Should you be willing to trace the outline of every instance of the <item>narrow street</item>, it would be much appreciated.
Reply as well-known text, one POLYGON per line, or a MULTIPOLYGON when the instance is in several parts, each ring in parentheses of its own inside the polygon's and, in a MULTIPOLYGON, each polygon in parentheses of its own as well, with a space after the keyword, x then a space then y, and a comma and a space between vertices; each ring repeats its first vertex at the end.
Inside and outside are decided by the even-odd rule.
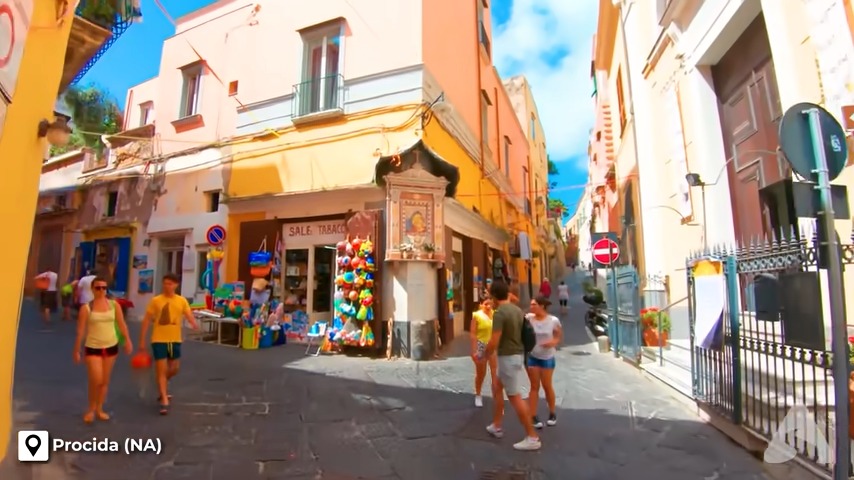
MULTIPOLYGON (((160 455, 87 454, 54 456, 47 465, 18 464, 15 437, 0 477, 14 480, 47 479, 169 479, 354 479, 399 480, 530 479, 746 480, 766 478, 758 461, 686 411, 668 392, 609 355, 597 354, 582 326, 583 305, 576 294, 570 315, 563 317, 566 333, 555 376, 559 407, 558 426, 542 430, 543 450, 535 453, 515 452, 511 445, 523 435, 515 418, 508 418, 504 440, 491 440, 483 429, 489 422, 491 401, 482 409, 473 408, 472 366, 463 341, 450 346, 445 359, 423 363, 340 357, 304 357, 305 348, 295 345, 253 352, 193 343, 185 345, 183 371, 174 383, 174 408, 168 417, 158 417, 150 383, 135 381, 125 356, 118 363, 110 396, 111 422, 85 426, 79 420, 85 401, 83 368, 71 363, 73 324, 62 324, 45 333, 30 304, 25 305, 19 334, 15 391, 16 429, 44 429, 65 440, 97 438, 159 438, 164 446, 160 455)), ((579 293, 578 281, 572 281, 572 291, 579 293)))

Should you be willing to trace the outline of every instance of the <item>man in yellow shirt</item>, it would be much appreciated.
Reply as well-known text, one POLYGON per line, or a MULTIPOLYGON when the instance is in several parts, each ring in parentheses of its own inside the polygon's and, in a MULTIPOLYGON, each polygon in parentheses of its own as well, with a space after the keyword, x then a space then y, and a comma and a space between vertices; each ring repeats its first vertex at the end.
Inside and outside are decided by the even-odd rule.
POLYGON ((163 293, 154 297, 150 302, 146 310, 142 324, 139 350, 144 351, 149 327, 153 324, 151 339, 152 352, 155 362, 155 370, 159 394, 160 413, 165 416, 168 412, 170 403, 170 396, 167 390, 169 380, 178 373, 181 354, 182 332, 182 319, 186 319, 194 329, 198 327, 188 302, 184 297, 176 294, 180 279, 175 275, 170 273, 163 276, 163 293))

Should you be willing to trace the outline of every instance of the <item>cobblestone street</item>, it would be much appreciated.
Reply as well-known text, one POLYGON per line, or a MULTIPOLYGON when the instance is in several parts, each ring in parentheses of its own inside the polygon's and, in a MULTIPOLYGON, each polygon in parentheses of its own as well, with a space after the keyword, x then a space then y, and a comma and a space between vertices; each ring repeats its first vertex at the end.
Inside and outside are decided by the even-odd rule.
POLYGON ((88 438, 158 437, 164 446, 161 455, 143 454, 128 458, 120 454, 54 455, 49 463, 35 467, 17 462, 15 437, 0 473, 2 479, 169 479, 377 479, 570 479, 741 480, 766 478, 759 462, 688 412, 668 392, 609 355, 597 354, 582 326, 583 306, 574 302, 570 315, 564 317, 566 344, 559 354, 556 380, 559 424, 542 432, 544 449, 535 453, 515 452, 510 445, 523 436, 515 418, 507 418, 505 439, 491 440, 483 429, 489 421, 489 400, 484 409, 473 408, 473 369, 463 342, 449 346, 445 359, 423 363, 343 357, 304 357, 305 347, 294 345, 252 352, 191 342, 185 345, 183 370, 173 385, 174 405, 169 417, 158 416, 150 378, 135 378, 124 355, 117 364, 108 409, 113 415, 112 421, 84 427, 80 418, 85 403, 84 370, 70 362, 74 326, 68 322, 44 332, 30 304, 25 305, 19 334, 15 392, 16 429, 48 429, 52 436, 70 440, 88 438))

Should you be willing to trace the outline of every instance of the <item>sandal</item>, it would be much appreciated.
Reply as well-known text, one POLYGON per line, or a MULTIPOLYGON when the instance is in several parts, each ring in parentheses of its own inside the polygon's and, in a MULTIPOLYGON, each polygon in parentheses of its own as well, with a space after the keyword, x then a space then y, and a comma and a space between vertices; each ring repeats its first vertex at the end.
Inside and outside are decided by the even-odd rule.
POLYGON ((161 404, 160 407, 159 411, 160 415, 167 415, 169 412, 169 405, 161 404))
POLYGON ((100 413, 96 413, 97 419, 101 421, 109 421, 111 418, 112 417, 108 414, 104 412, 98 412, 100 413))
MULTIPOLYGON (((159 396, 157 398, 158 403, 162 403, 162 398, 163 397, 159 396)), ((171 397, 173 396, 168 394, 167 397, 168 400, 171 401, 173 397, 171 397)))
POLYGON ((88 424, 92 424, 94 421, 95 417, 95 413, 93 412, 89 412, 84 415, 83 418, 84 423, 88 424))

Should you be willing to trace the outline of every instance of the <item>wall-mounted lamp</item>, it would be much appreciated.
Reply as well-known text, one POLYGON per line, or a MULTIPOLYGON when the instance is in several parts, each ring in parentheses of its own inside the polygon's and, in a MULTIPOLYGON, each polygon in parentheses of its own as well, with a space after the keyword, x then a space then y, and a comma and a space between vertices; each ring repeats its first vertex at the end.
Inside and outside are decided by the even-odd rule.
POLYGON ((685 177, 689 187, 701 187, 701 197, 703 217, 703 242, 704 250, 708 250, 708 224, 705 193, 705 188, 707 185, 702 179, 700 175, 696 173, 688 173, 685 177))
POLYGON ((58 147, 63 147, 68 144, 72 130, 68 125, 71 117, 61 114, 55 112, 55 119, 52 123, 45 119, 41 120, 38 125, 38 138, 45 138, 50 145, 58 147))
POLYGON ((705 186, 705 182, 701 178, 699 174, 695 173, 688 173, 685 177, 688 184, 691 187, 705 186))
POLYGON ((432 118, 435 112, 451 110, 451 105, 445 101, 445 95, 443 91, 430 103, 427 106, 421 117, 421 126, 423 130, 432 118))

